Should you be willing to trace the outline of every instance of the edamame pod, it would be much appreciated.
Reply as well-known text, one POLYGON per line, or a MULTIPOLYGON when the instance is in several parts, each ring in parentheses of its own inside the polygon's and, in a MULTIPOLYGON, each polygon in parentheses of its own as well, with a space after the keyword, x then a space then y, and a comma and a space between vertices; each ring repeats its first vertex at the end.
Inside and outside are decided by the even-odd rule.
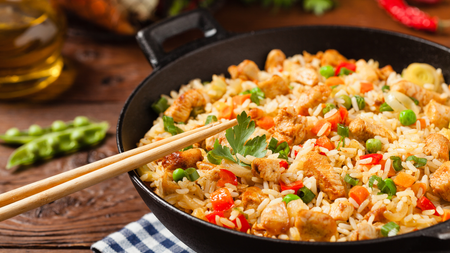
POLYGON ((59 154, 69 153, 77 150, 81 148, 95 144, 103 140, 109 127, 108 122, 103 122, 99 123, 92 123, 86 126, 71 128, 58 132, 52 132, 41 136, 20 147, 13 152, 9 158, 6 168, 9 169, 15 166, 31 164, 39 160, 47 159, 59 154))
POLYGON ((49 133, 58 132, 71 128, 89 125, 90 123, 89 119, 84 116, 78 116, 72 121, 64 122, 60 120, 57 120, 52 123, 52 125, 41 129, 38 125, 32 125, 34 130, 40 130, 39 134, 34 133, 30 133, 30 129, 24 130, 20 130, 16 128, 12 128, 8 130, 4 135, 0 135, 0 140, 3 140, 4 143, 17 145, 18 144, 25 144, 30 142, 40 137, 49 133))

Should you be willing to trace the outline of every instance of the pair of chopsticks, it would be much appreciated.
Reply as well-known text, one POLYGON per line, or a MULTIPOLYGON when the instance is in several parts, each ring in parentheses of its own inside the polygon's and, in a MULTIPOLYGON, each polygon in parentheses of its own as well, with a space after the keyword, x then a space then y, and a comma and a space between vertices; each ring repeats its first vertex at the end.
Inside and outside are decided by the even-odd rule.
POLYGON ((211 124, 161 140, 157 142, 136 148, 83 166, 36 182, 7 192, 0 195, 0 221, 2 221, 49 203, 56 200, 101 182, 137 168, 202 140, 237 125, 236 119, 227 122, 211 124))

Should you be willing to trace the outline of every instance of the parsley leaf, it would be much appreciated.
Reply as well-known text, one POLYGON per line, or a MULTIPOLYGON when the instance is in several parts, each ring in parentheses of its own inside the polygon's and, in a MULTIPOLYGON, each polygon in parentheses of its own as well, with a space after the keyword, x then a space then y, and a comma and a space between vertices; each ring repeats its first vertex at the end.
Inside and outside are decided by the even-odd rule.
POLYGON ((281 143, 278 146, 278 141, 277 139, 272 137, 269 143, 268 149, 272 151, 274 153, 278 153, 279 155, 278 157, 282 159, 288 160, 288 156, 290 152, 290 148, 287 142, 285 141, 281 143))
POLYGON ((173 118, 168 116, 163 116, 164 130, 167 132, 172 133, 170 134, 175 135, 183 132, 184 131, 176 126, 175 126, 173 118))
POLYGON ((254 156, 259 158, 264 157, 267 151, 266 148, 267 144, 265 135, 256 137, 249 140, 250 136, 252 135, 255 130, 255 122, 250 119, 247 115, 245 111, 237 117, 238 125, 232 128, 226 130, 226 134, 225 135, 232 149, 232 152, 227 146, 221 146, 217 139, 214 145, 214 149, 208 153, 208 160, 214 163, 215 162, 220 163, 221 159, 226 159, 234 162, 244 166, 250 166, 242 162, 234 155, 239 154, 243 156, 249 155, 254 156), (213 161, 210 160, 210 156, 211 158, 213 161))
POLYGON ((256 87, 250 90, 247 90, 239 94, 245 95, 246 94, 251 94, 251 98, 250 96, 251 101, 258 105, 260 105, 260 100, 264 99, 265 97, 265 93, 258 87, 256 87))
POLYGON ((314 12, 315 15, 319 16, 334 7, 334 1, 332 0, 304 0, 303 5, 303 6, 306 11, 310 11, 314 12))

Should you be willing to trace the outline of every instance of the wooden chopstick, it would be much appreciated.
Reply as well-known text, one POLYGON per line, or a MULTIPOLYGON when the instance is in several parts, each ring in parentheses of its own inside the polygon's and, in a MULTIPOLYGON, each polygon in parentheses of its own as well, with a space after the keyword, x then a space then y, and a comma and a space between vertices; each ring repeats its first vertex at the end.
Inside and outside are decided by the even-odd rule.
POLYGON ((22 187, 0 195, 0 199, 4 206, 0 208, 0 222, 53 201, 101 182, 142 166, 150 162, 158 159, 223 131, 237 124, 237 120, 232 120, 227 122, 218 124, 212 124, 196 129, 150 144, 86 165, 22 187), (26 197, 21 196, 25 193, 26 197))

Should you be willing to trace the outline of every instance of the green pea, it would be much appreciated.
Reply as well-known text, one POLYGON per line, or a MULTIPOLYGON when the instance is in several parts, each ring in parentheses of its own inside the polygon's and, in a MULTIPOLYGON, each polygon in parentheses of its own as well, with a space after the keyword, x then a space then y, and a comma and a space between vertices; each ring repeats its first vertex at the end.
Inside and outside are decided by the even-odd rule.
POLYGON ((323 109, 322 111, 324 115, 325 114, 334 109, 336 109, 336 106, 334 104, 328 103, 327 103, 323 109))
POLYGON ((26 146, 26 148, 28 151, 30 153, 34 155, 37 155, 39 152, 39 147, 37 143, 32 142, 30 143, 26 146))
POLYGON ((416 115, 414 112, 414 111, 408 109, 401 112, 399 116, 400 123, 405 126, 408 126, 414 124, 417 120, 416 115))
POLYGON ((55 136, 52 135, 47 138, 47 145, 53 149, 57 148, 59 145, 59 139, 55 136))
POLYGON ((365 100, 362 96, 356 95, 354 96, 358 105, 359 110, 363 110, 365 107, 365 100))
POLYGON ((282 200, 282 201, 286 203, 286 205, 291 201, 296 200, 301 198, 298 195, 294 194, 288 194, 284 196, 282 200))
POLYGON ((179 168, 173 171, 173 179, 176 183, 177 182, 181 180, 185 177, 187 176, 185 171, 183 169, 179 168))
POLYGON ((67 126, 65 122, 60 120, 57 120, 53 122, 51 126, 51 130, 54 132, 62 131, 68 128, 67 127, 67 126))
POLYGON ((30 126, 28 130, 28 134, 31 136, 39 136, 43 134, 44 132, 42 128, 38 125, 36 124, 34 124, 30 126))
POLYGON ((368 139, 366 142, 366 148, 369 153, 375 153, 379 151, 381 151, 382 145, 381 141, 377 139, 368 139))
POLYGON ((329 65, 325 65, 327 66, 322 66, 319 71, 320 75, 325 76, 323 77, 328 78, 335 75, 334 71, 335 72, 333 67, 329 65))
POLYGON ((347 110, 351 109, 352 105, 351 98, 347 95, 342 95, 337 98, 344 100, 344 103, 342 104, 347 110))
POLYGON ((5 134, 7 136, 20 136, 20 130, 17 128, 13 127, 13 128, 8 129, 5 134))
POLYGON ((81 142, 84 138, 84 134, 83 131, 76 129, 74 129, 72 133, 70 135, 70 139, 77 142, 81 142))
POLYGON ((84 116, 78 116, 74 119, 73 123, 75 127, 78 127, 88 125, 90 122, 88 118, 84 116))

